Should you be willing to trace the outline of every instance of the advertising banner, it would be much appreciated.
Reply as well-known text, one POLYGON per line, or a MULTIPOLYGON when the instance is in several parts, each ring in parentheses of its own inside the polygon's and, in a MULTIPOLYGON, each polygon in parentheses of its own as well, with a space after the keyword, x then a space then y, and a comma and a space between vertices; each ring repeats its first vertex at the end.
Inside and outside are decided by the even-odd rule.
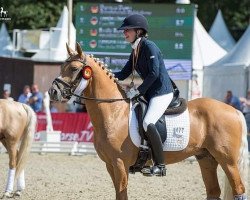
MULTIPOLYGON (((86 113, 51 113, 52 121, 54 130, 61 131, 61 141, 68 141, 87 142, 93 142, 93 127, 88 114, 86 113)), ((46 130, 46 114, 44 113, 37 113, 38 124, 37 128, 37 132, 35 136, 35 140, 38 141, 40 140, 40 136, 39 131, 43 131, 46 130)))

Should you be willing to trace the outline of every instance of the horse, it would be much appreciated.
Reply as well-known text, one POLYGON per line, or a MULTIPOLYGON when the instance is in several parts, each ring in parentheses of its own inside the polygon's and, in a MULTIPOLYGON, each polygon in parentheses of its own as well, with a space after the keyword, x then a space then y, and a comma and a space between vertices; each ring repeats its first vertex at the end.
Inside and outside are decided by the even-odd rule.
MULTIPOLYGON (((75 51, 66 44, 69 57, 62 65, 60 75, 54 79, 49 90, 49 94, 52 101, 72 101, 73 97, 77 98, 81 97, 85 99, 86 107, 91 119, 94 129, 94 147, 101 160, 105 162, 107 170, 110 175, 114 185, 117 200, 124 200, 128 199, 127 190, 128 185, 129 169, 136 161, 138 154, 139 148, 132 143, 129 133, 129 122, 130 102, 126 97, 125 92, 114 75, 105 65, 92 55, 88 55, 83 52, 80 45, 77 43, 75 51)), ((187 103, 190 120, 190 136, 187 147, 180 151, 164 151, 165 164, 171 164, 179 162, 194 155, 199 164, 206 191, 207 200, 211 200, 220 199, 221 192, 216 171, 219 164, 225 172, 227 178, 225 182, 224 199, 228 200, 235 199, 247 199, 246 194, 246 186, 248 170, 248 149, 246 125, 244 117, 242 113, 231 106, 219 101, 208 98, 201 98, 189 101, 187 103)))
POLYGON ((24 170, 34 136, 36 128, 36 115, 31 107, 25 104, 5 99, 0 99, 0 140, 3 145, 6 149, 9 156, 9 168, 6 187, 3 197, 21 196, 21 192, 25 189, 25 183, 24 170), (17 190, 14 194, 13 192, 15 180, 17 183, 17 190))

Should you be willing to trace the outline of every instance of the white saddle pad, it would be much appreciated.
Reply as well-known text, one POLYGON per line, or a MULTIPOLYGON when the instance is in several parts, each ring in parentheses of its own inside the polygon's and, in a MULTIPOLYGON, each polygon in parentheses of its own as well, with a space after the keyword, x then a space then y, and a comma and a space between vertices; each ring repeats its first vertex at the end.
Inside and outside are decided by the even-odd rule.
MULTIPOLYGON (((182 114, 170 115, 165 115, 167 134, 167 138, 163 145, 163 150, 166 151, 179 151, 184 149, 188 145, 190 132, 190 126, 189 113, 187 108, 182 114)), ((141 142, 141 138, 138 131, 138 123, 134 109, 132 106, 130 110, 129 125, 129 132, 132 142, 138 147, 139 147, 141 142)))

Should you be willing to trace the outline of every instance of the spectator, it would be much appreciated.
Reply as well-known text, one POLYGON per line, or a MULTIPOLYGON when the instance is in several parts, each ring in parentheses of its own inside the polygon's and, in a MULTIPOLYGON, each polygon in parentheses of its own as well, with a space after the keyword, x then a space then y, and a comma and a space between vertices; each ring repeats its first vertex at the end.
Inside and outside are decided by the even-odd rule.
POLYGON ((50 101, 50 112, 53 113, 57 113, 58 111, 58 110, 53 101, 50 101))
POLYGON ((9 90, 4 90, 3 93, 2 97, 3 99, 7 99, 13 101, 15 100, 9 95, 11 94, 9 90))
POLYGON ((244 97, 240 97, 240 100, 242 104, 242 111, 245 117, 245 118, 247 125, 248 133, 250 133, 250 91, 248 91, 247 94, 246 98, 244 97))
POLYGON ((32 95, 29 99, 29 104, 33 109, 36 112, 41 112, 43 108, 43 95, 39 90, 39 88, 37 84, 33 84, 31 88, 32 94, 32 95))
POLYGON ((76 112, 87 112, 86 107, 85 105, 78 105, 78 108, 77 106, 76 112))
POLYGON ((30 103, 29 102, 29 98, 33 95, 32 94, 30 90, 30 86, 26 85, 25 85, 23 89, 23 93, 19 96, 18 101, 19 102, 26 104, 30 103))
POLYGON ((239 98, 242 105, 242 110, 245 116, 248 112, 250 115, 250 91, 248 91, 247 94, 246 98, 242 97, 239 98))
POLYGON ((227 91, 227 92, 224 102, 230 105, 239 110, 241 110, 241 104, 239 98, 233 95, 232 91, 228 90, 230 91, 227 91))

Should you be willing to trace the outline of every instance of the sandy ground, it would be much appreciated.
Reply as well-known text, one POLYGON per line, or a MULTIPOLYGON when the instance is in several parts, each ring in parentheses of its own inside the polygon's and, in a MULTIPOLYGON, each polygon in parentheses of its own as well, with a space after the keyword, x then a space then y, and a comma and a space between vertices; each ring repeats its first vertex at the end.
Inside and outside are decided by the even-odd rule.
MULTIPOLYGON (((79 156, 73 156, 53 154, 41 155, 33 153, 30 157, 26 170, 26 188, 21 198, 16 198, 14 199, 31 200, 115 200, 115 191, 110 178, 103 162, 96 156, 91 155, 79 156)), ((184 161, 179 163, 167 166, 168 169, 167 176, 163 178, 159 177, 145 177, 140 174, 130 175, 129 180, 128 195, 130 200, 147 200, 151 199, 158 200, 188 200, 201 200, 206 198, 205 191, 198 164, 197 162, 190 163, 189 161, 184 161)), ((5 188, 8 166, 8 159, 7 154, 0 154, 0 187, 3 193, 5 188)), ((220 183, 222 183, 223 178, 223 174, 219 168, 219 175, 220 183)), ((250 194, 250 190, 248 187, 248 194, 250 194)))

